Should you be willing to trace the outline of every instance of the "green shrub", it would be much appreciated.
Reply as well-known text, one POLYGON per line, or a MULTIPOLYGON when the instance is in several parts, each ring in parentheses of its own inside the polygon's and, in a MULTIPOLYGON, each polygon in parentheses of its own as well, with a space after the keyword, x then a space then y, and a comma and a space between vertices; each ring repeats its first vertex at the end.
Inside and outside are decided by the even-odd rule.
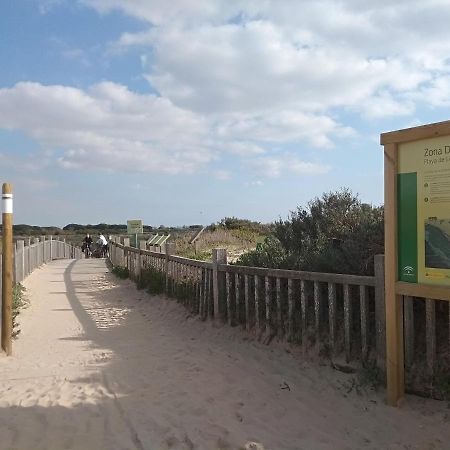
POLYGON ((18 328, 17 318, 20 312, 21 308, 23 308, 26 304, 24 296, 25 289, 23 285, 19 283, 15 283, 13 286, 13 290, 12 295, 13 293, 12 304, 12 311, 13 327, 12 336, 13 338, 17 337, 21 330, 18 328))
POLYGON ((116 276, 122 279, 125 279, 129 277, 129 271, 127 267, 117 266, 113 266, 112 271, 116 276))
POLYGON ((138 289, 147 289, 150 294, 160 294, 164 292, 165 288, 165 274, 156 269, 152 267, 150 267, 142 270, 140 278, 137 283, 138 289))
POLYGON ((298 270, 365 275, 373 275, 373 256, 384 252, 384 209, 363 203, 346 188, 336 192, 326 193, 308 203, 306 207, 298 207, 287 220, 280 220, 275 223, 273 235, 255 250, 244 255, 239 259, 239 264, 298 270))
POLYGON ((236 262, 236 265, 240 265, 270 268, 286 268, 285 266, 287 262, 287 255, 286 251, 282 246, 279 240, 273 236, 268 236, 263 242, 258 244, 255 250, 241 255, 236 262))
POLYGON ((192 299, 195 291, 196 285, 192 280, 185 278, 180 281, 174 285, 174 297, 178 299, 178 300, 182 302, 186 302, 192 299))

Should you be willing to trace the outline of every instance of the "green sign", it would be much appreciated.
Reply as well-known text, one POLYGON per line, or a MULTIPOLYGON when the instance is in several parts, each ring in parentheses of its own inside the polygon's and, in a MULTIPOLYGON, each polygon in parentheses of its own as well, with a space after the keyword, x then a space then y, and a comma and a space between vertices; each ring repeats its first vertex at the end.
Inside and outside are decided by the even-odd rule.
POLYGON ((444 285, 450 285, 450 136, 446 136, 410 142, 399 144, 397 185, 398 207, 397 211, 398 249, 398 279, 405 282, 444 285))
POLYGON ((143 221, 141 220, 128 220, 127 223, 127 233, 136 235, 137 234, 142 234, 143 232, 143 221))

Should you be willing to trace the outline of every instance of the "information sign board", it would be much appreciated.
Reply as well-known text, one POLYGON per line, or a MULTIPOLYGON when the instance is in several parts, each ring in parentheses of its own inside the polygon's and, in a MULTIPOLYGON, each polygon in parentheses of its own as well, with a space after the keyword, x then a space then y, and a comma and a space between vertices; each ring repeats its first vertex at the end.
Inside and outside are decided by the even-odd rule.
POLYGON ((398 247, 398 279, 405 282, 444 285, 450 285, 450 136, 445 136, 402 143, 398 147, 397 205, 398 247))
POLYGON ((141 220, 128 220, 127 223, 127 233, 130 234, 136 235, 137 234, 142 234, 143 232, 143 221, 141 220))

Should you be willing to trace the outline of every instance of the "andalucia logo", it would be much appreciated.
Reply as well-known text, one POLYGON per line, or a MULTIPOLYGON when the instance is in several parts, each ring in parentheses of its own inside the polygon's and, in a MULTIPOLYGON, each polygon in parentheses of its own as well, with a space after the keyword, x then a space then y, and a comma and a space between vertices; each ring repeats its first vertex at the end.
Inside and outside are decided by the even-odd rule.
POLYGON ((412 277, 415 276, 415 269, 411 266, 408 265, 403 267, 402 272, 404 276, 408 276, 412 277))

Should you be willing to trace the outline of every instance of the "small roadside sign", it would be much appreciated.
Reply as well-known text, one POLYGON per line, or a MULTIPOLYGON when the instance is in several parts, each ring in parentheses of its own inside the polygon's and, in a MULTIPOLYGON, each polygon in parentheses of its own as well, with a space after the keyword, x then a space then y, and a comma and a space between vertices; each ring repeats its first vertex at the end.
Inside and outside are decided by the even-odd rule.
POLYGON ((143 221, 141 220, 128 220, 127 223, 127 234, 131 234, 134 235, 139 234, 143 234, 143 221))

